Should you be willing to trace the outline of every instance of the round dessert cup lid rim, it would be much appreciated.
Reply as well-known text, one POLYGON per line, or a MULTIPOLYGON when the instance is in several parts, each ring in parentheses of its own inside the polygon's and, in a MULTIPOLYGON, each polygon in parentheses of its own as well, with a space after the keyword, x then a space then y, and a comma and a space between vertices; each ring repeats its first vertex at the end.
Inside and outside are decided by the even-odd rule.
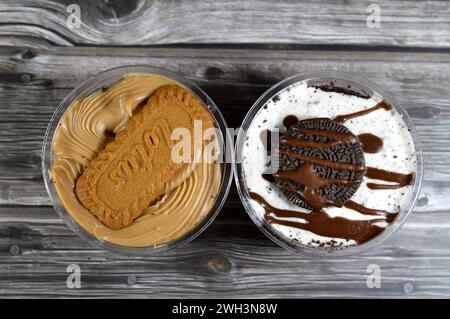
MULTIPOLYGON (((81 83, 68 93, 58 106, 52 116, 47 127, 44 137, 41 154, 42 171, 45 187, 55 209, 72 231, 79 235, 82 239, 100 249, 104 249, 118 256, 150 256, 180 247, 192 241, 210 226, 222 208, 229 193, 233 177, 234 167, 229 163, 223 163, 220 189, 216 201, 208 215, 193 229, 181 237, 171 242, 153 246, 137 247, 118 245, 99 238, 89 232, 74 220, 70 213, 66 211, 60 200, 52 181, 49 170, 51 169, 53 139, 59 122, 72 101, 79 97, 81 92, 90 89, 95 91, 101 88, 98 82, 104 81, 116 77, 113 83, 126 74, 152 74, 166 76, 184 85, 196 95, 210 110, 220 130, 227 140, 231 140, 230 133, 226 130, 227 126, 225 119, 217 106, 209 96, 198 86, 190 80, 179 74, 159 68, 147 65, 128 65, 116 67, 97 73, 81 83)), ((227 148, 224 152, 230 152, 230 157, 234 158, 234 148, 227 148)))
POLYGON ((422 150, 420 140, 412 121, 407 112, 384 89, 368 80, 360 78, 351 74, 334 70, 322 70, 315 72, 304 72, 298 73, 280 81, 272 86, 260 96, 247 113, 242 123, 241 129, 238 135, 235 150, 236 157, 234 166, 235 180, 238 193, 247 213, 260 230, 269 238, 280 246, 289 251, 297 253, 306 257, 321 258, 335 258, 346 257, 364 253, 382 244, 396 232, 405 221, 414 208, 419 196, 422 183, 424 166, 423 165, 422 150), (240 162, 241 152, 245 137, 244 133, 246 124, 250 125, 254 116, 265 104, 269 100, 278 93, 294 83, 313 81, 315 80, 340 80, 354 82, 358 87, 363 87, 374 94, 378 95, 389 102, 402 116, 409 129, 414 143, 416 160, 416 170, 414 176, 412 193, 407 204, 401 211, 399 217, 380 234, 367 242, 354 246, 330 248, 331 247, 313 247, 306 245, 289 243, 274 230, 263 221, 257 218, 250 203, 251 199, 248 195, 245 179, 241 176, 242 166, 240 162))

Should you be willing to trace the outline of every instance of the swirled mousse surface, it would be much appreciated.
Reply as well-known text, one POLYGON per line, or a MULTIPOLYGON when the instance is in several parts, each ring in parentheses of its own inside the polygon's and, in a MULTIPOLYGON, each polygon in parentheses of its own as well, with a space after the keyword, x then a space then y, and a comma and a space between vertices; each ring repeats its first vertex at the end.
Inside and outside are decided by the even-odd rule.
MULTIPOLYGON (((129 74, 106 90, 96 92, 85 98, 73 102, 62 117, 54 137, 52 149, 54 154, 51 175, 61 202, 74 219, 86 230, 100 239, 119 245, 134 247, 153 246, 169 242, 181 237, 198 225, 209 212, 215 201, 220 187, 220 163, 198 163, 198 159, 194 159, 192 163, 174 164, 168 160, 166 149, 162 157, 151 164, 158 166, 161 172, 166 172, 165 176, 158 175, 158 189, 153 196, 136 205, 133 201, 127 215, 122 215, 120 199, 124 197, 132 198, 133 188, 122 183, 135 179, 134 190, 143 190, 148 182, 138 176, 150 177, 144 173, 147 168, 129 158, 123 163, 114 159, 99 179, 115 178, 118 183, 110 183, 103 191, 102 202, 117 208, 117 214, 108 214, 112 219, 105 225, 101 221, 105 222, 104 210, 90 212, 87 204, 83 205, 76 193, 76 182, 90 166, 104 149, 115 139, 116 135, 126 134, 127 123, 147 107, 151 108, 150 96, 166 85, 184 91, 179 84, 170 79, 152 74, 129 74), (139 213, 130 214, 133 209, 139 213), (121 166, 120 170, 113 169, 121 166), (125 162, 129 166, 122 166, 125 162), (118 194, 115 199, 114 192, 118 194)), ((144 146, 140 153, 137 148, 128 150, 128 154, 151 154, 143 142, 144 135, 155 143, 164 143, 171 144, 164 131, 176 129, 173 125, 191 126, 186 117, 180 120, 180 112, 164 112, 164 114, 162 123, 155 114, 153 120, 163 125, 151 125, 158 130, 143 130, 137 139, 140 143, 124 143, 125 148, 140 145, 144 146)), ((210 112, 201 112, 208 117, 202 119, 204 128, 215 122, 210 112)), ((136 129, 138 123, 129 123, 136 129)), ((135 160, 143 158, 136 156, 135 160)))

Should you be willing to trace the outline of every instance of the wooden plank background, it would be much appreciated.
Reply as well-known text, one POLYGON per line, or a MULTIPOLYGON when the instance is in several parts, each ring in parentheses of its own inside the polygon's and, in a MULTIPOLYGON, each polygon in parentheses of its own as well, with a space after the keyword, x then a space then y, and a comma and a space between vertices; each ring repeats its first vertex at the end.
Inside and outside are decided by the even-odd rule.
POLYGON ((378 1, 381 11, 381 29, 369 29, 366 25, 368 1, 276 1, 257 0, 245 1, 129 1, 124 4, 117 1, 19 1, 0 1, 0 297, 118 297, 446 297, 450 297, 450 138, 450 3, 446 1, 378 1), (182 73, 200 85, 221 108, 230 126, 237 127, 254 101, 272 84, 296 72, 334 69, 366 77, 388 89, 411 115, 422 140, 425 163, 425 180, 417 207, 400 231, 381 247, 357 257, 315 260, 290 254, 268 240, 248 218, 233 187, 224 208, 212 226, 195 241, 177 250, 153 257, 142 258, 118 256, 94 248, 77 237, 60 219, 52 207, 44 188, 41 172, 40 153, 44 131, 51 116, 60 101, 72 88, 91 75, 112 67, 131 64, 147 64, 182 73), (83 24, 79 31, 66 28, 66 5, 73 2, 80 4, 83 24), (66 266, 72 263, 80 264, 82 272, 82 289, 66 288, 66 266), (369 289, 366 284, 367 268, 371 263, 381 266, 381 289, 369 289))
POLYGON ((62 46, 82 44, 121 45, 145 45, 191 43, 215 44, 232 43, 243 43, 266 44, 274 43, 291 44, 342 44, 450 48, 450 8, 447 1, 433 1, 383 0, 379 1, 361 0, 332 0, 310 1, 286 0, 281 1, 253 0, 240 1, 234 0, 134 0, 130 1, 110 0, 78 0, 15 0, 13 1, 2 1, 0 18, 3 24, 0 34, 40 38, 62 46), (79 30, 66 28, 67 12, 67 4, 76 3, 80 4, 82 26, 79 30), (382 28, 367 28, 368 6, 373 3, 379 4, 381 11, 382 28))

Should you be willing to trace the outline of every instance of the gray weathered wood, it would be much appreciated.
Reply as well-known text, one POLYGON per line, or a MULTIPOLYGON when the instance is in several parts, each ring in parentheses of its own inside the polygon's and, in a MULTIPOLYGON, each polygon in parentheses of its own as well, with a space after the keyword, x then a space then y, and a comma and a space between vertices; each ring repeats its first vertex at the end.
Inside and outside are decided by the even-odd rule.
POLYGON ((88 48, 45 48, 41 46, 29 48, 0 48, 0 211, 0 296, 71 296, 200 297, 390 297, 450 297, 450 230, 448 194, 450 190, 449 174, 450 154, 450 93, 444 84, 450 82, 450 55, 441 53, 297 51, 200 49, 88 48), (306 72, 321 69, 336 69, 365 76, 387 88, 411 114, 422 138, 427 171, 423 191, 417 208, 403 228, 383 246, 362 256, 336 260, 328 259, 317 261, 288 253, 265 238, 247 217, 233 188, 225 207, 214 224, 197 240, 178 250, 154 257, 132 258, 117 256, 95 249, 74 235, 51 208, 42 183, 40 168, 40 147, 47 122, 61 99, 77 84, 91 75, 108 68, 128 64, 147 64, 181 72, 205 89, 221 108, 232 126, 239 125, 245 113, 260 94, 276 81, 300 71, 306 72), (65 288, 66 265, 77 262, 83 270, 82 289, 78 291, 65 288), (369 289, 366 285, 366 269, 369 264, 380 264, 382 272, 382 289, 369 289))
POLYGON ((17 207, 13 208, 0 208, 0 296, 7 297, 33 296, 50 297, 72 296, 93 297, 194 297, 201 298, 224 297, 397 297, 448 297, 450 293, 450 252, 447 247, 450 234, 447 212, 414 213, 401 230, 385 245, 362 256, 349 258, 314 260, 290 254, 274 244, 261 233, 247 218, 241 222, 231 221, 225 216, 229 210, 224 210, 217 221, 195 241, 173 252, 165 253, 157 257, 137 258, 120 257, 94 249, 79 239, 61 222, 52 208, 17 207), (82 269, 82 288, 78 290, 68 289, 65 285, 67 265, 77 263, 82 269), (381 267, 381 289, 370 289, 366 287, 367 267, 373 263, 381 267))
POLYGON ((334 45, 338 44, 353 45, 409 46, 443 48, 450 48, 450 4, 446 1, 433 1, 381 0, 376 2, 369 0, 335 0, 315 1, 295 0, 272 1, 250 0, 245 1, 177 0, 90 1, 54 0, 20 0, 8 1, 2 0, 0 4, 0 34, 1 42, 15 41, 22 37, 36 37, 54 44, 66 46, 81 44, 124 45, 143 45, 189 43, 250 43, 317 44, 334 45), (82 26, 78 29, 70 29, 65 26, 68 17, 67 4, 76 3, 80 5, 82 26), (374 2, 381 8, 381 28, 367 28, 367 20, 370 14, 367 7, 374 2))
POLYGON ((381 7, 381 29, 369 29, 366 24, 370 0, 283 1, 119 0, 80 1, 64 0, 0 0, 0 297, 251 297, 450 297, 450 203, 448 199, 450 192, 450 54, 450 3, 446 1, 375 1, 381 7), (131 64, 147 64, 182 73, 200 85, 218 104, 231 126, 238 126, 253 102, 272 84, 294 73, 328 69, 335 69, 367 77, 390 91, 412 116, 422 140, 426 167, 424 184, 418 205, 401 230, 382 246, 361 256, 338 259, 314 260, 290 254, 267 239, 248 218, 233 186, 224 208, 212 226, 196 240, 175 251, 144 258, 117 256, 95 248, 78 238, 63 222, 52 208, 43 186, 40 163, 40 149, 47 122, 60 101, 72 88, 93 74, 112 67, 131 64), (82 290, 73 290, 66 287, 66 266, 73 263, 80 264, 82 271, 82 290), (81 5, 82 28, 75 30, 66 27, 66 5, 75 2, 81 5), (381 266, 381 289, 370 289, 366 287, 367 267, 370 263, 381 266), (244 49, 232 50, 242 45, 244 49))

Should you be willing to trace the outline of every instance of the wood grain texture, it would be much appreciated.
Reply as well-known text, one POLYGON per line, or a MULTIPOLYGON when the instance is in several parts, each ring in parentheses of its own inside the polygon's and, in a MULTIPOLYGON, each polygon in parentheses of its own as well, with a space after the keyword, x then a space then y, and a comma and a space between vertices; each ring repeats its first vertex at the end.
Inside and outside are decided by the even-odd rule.
POLYGON ((450 297, 450 222, 449 218, 450 167, 450 93, 446 85, 450 80, 450 55, 443 53, 344 51, 190 49, 154 48, 68 48, 46 47, 40 41, 36 46, 0 48, 0 200, 0 296, 83 297, 262 297, 450 297), (143 258, 116 256, 92 247, 77 237, 62 221, 51 207, 43 186, 40 163, 40 149, 46 125, 61 99, 75 86, 95 73, 117 65, 146 64, 179 72, 192 79, 206 91, 220 107, 231 127, 239 125, 250 106, 269 86, 293 73, 327 69, 335 69, 364 76, 387 88, 410 113, 422 138, 426 167, 425 182, 418 206, 403 228, 381 247, 361 256, 342 259, 313 260, 288 253, 271 242, 249 220, 233 188, 225 206, 215 223, 196 240, 182 248, 159 256, 143 258), (67 264, 78 263, 82 270, 82 290, 72 290, 65 287, 67 264), (370 289, 366 287, 367 267, 370 263, 381 266, 382 289, 370 289))
POLYGON ((0 296, 7 297, 39 296, 44 297, 68 297, 72 296, 93 297, 193 297, 202 298, 225 297, 385 297, 448 297, 450 293, 450 254, 447 240, 450 236, 450 225, 445 220, 448 214, 443 212, 413 214, 403 228, 385 245, 362 256, 342 259, 330 259, 314 260, 299 256, 294 256, 275 245, 268 239, 247 219, 238 222, 228 220, 226 209, 221 212, 221 216, 200 238, 177 250, 154 257, 140 258, 120 257, 94 249, 73 234, 60 220, 52 208, 17 207, 0 209, 0 296), (66 267, 76 262, 82 270, 82 289, 68 289, 65 284, 67 276, 66 267), (381 269, 381 289, 370 289, 366 287, 367 267, 373 264, 379 265, 381 269))
POLYGON ((90 76, 103 70, 120 65, 145 64, 164 68, 184 74, 202 87, 221 108, 230 126, 237 127, 252 104, 271 85, 288 76, 296 73, 327 69, 337 69, 351 73, 361 74, 389 89, 399 102, 408 110, 416 125, 422 140, 427 171, 424 192, 430 200, 421 209, 430 211, 448 208, 446 191, 449 184, 448 157, 450 142, 447 137, 450 129, 450 110, 449 93, 443 83, 450 81, 450 57, 446 54, 368 52, 337 52, 252 50, 161 49, 55 48, 46 50, 5 48, 0 50, 0 62, 3 105, 0 118, 2 162, 0 173, 4 181, 0 186, 0 202, 9 205, 49 205, 49 200, 42 186, 40 167, 40 156, 41 144, 47 123, 62 98, 75 86, 90 76))
POLYGON ((11 43, 34 38, 44 39, 50 43, 63 46, 86 44, 117 45, 148 45, 201 43, 205 44, 222 43, 237 43, 267 44, 274 43, 312 45, 358 45, 445 48, 450 48, 450 6, 448 1, 433 1, 381 0, 375 2, 381 8, 381 28, 367 28, 367 20, 372 11, 368 10, 368 6, 374 2, 370 0, 328 0, 320 1, 292 0, 274 1, 252 0, 243 1, 233 0, 133 0, 129 1, 103 0, 99 1, 77 0, 17 0, 13 1, 1 0, 0 5, 0 43, 11 43), (67 5, 73 3, 80 4, 82 25, 78 30, 65 27, 68 18, 67 5))
POLYGON ((369 0, 282 1, 120 0, 79 1, 67 0, 0 0, 0 297, 196 297, 200 298, 229 297, 450 297, 450 203, 447 198, 450 191, 450 54, 450 1, 376 1, 381 10, 381 28, 367 28, 369 0), (185 75, 202 87, 221 108, 230 126, 237 127, 254 101, 275 82, 295 73, 329 69, 347 72, 366 77, 386 88, 411 115, 422 140, 425 164, 425 179, 418 205, 401 230, 382 246, 358 257, 315 260, 290 254, 267 239, 248 218, 233 186, 224 208, 212 226, 195 241, 175 251, 144 258, 118 256, 95 248, 78 238, 62 221, 52 207, 43 185, 40 161, 40 153, 44 132, 53 111, 68 92, 88 77, 108 68, 132 64, 146 64, 171 70, 185 75), (80 265, 82 272, 82 289, 66 288, 66 266, 73 263, 80 265), (80 29, 67 28, 67 6, 70 2, 80 4, 82 25, 80 29), (370 263, 381 266, 381 289, 367 289, 367 267, 370 263), (248 49, 226 49, 243 45, 248 49))

